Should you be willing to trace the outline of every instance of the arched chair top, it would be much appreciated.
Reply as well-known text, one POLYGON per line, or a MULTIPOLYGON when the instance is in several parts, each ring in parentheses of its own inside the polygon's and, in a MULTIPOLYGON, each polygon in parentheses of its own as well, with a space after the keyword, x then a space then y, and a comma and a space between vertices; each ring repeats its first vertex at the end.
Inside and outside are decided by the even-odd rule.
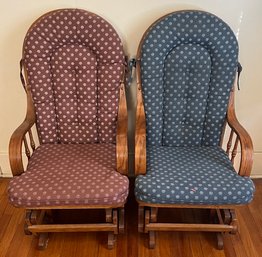
POLYGON ((185 10, 171 13, 162 17, 152 24, 145 33, 140 43, 137 56, 139 62, 141 83, 146 116, 147 140, 147 145, 181 146, 218 145, 224 123, 230 92, 235 76, 238 59, 238 44, 234 33, 226 23, 214 15, 203 11, 193 10, 185 10))
POLYGON ((55 49, 67 45, 79 45, 90 48, 96 55, 100 61, 112 63, 117 62, 123 63, 124 59, 124 54, 121 40, 113 27, 104 19, 98 15, 88 11, 80 9, 59 9, 47 13, 43 15, 32 24, 27 33, 24 41, 23 54, 25 59, 33 57, 36 58, 45 58, 50 57, 55 49))
POLYGON ((120 83, 124 72, 125 58, 122 43, 116 31, 109 23, 99 16, 84 10, 76 9, 59 9, 48 13, 39 18, 29 29, 24 41, 23 54, 23 59, 27 76, 27 83, 31 86, 32 97, 36 112, 38 134, 41 143, 114 143, 116 135, 116 125, 120 83))
POLYGON ((178 11, 172 12, 161 17, 152 23, 145 32, 140 42, 137 53, 137 57, 139 60, 142 56, 143 48, 145 48, 150 41, 152 47, 152 42, 155 44, 159 43, 163 50, 167 50, 177 45, 184 43, 188 43, 206 45, 212 46, 219 45, 223 43, 228 44, 232 44, 236 46, 238 55, 238 43, 234 33, 227 23, 225 23, 222 19, 211 13, 199 10, 182 10, 178 11), (222 38, 222 42, 218 40, 222 38))

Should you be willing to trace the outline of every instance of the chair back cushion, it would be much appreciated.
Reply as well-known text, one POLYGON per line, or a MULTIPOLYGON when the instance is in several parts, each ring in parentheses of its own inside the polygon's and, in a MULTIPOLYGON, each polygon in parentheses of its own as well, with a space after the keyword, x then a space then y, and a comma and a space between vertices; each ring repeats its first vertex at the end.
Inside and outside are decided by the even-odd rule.
POLYGON ((171 13, 155 22, 146 32, 140 44, 138 54, 141 64, 141 80, 146 117, 147 145, 170 146, 198 146, 202 145, 211 146, 218 145, 226 114, 230 91, 234 81, 238 58, 238 45, 234 34, 227 24, 217 17, 209 13, 189 10, 171 13))
POLYGON ((77 9, 62 9, 53 11, 42 16, 31 26, 25 38, 23 52, 23 56, 27 77, 27 82, 30 86, 37 118, 37 126, 39 137, 41 143, 115 143, 118 104, 119 88, 125 60, 121 40, 112 26, 102 18, 92 13, 77 9))

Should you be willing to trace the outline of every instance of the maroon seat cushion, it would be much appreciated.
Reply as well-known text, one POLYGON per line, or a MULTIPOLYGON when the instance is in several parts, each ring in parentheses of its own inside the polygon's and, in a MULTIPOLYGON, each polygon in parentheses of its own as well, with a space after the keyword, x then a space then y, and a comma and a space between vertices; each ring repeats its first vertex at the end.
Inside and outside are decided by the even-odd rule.
POLYGON ((129 181, 127 177, 122 175, 115 170, 116 163, 115 148, 115 144, 45 144, 38 147, 31 158, 28 165, 27 171, 20 176, 12 179, 9 186, 9 197, 10 201, 14 206, 27 208, 51 206, 68 205, 74 206, 81 205, 114 205, 123 204, 127 198, 129 181))

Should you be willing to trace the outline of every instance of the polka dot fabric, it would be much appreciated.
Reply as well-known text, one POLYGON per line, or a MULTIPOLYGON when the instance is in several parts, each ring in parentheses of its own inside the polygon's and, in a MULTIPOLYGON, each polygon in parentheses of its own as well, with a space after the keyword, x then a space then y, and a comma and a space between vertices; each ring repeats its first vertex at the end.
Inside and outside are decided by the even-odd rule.
POLYGON ((145 36, 141 46, 141 74, 144 103, 146 115, 147 137, 147 145, 154 146, 214 146, 219 144, 220 136, 226 113, 230 90, 233 84, 238 60, 238 46, 237 41, 231 29, 221 20, 212 14, 200 11, 182 11, 169 14, 154 24, 149 30, 145 36))
POLYGON ((11 180, 8 191, 10 201, 14 206, 27 208, 51 206, 68 205, 74 206, 81 205, 116 205, 125 203, 128 193, 128 187, 129 183, 128 178, 115 171, 115 162, 116 164, 115 153, 116 149, 114 144, 43 144, 36 150, 31 158, 26 172, 19 177, 15 177, 11 180))
POLYGON ((41 143, 92 143, 96 142, 109 143, 115 143, 119 88, 124 62, 124 54, 122 44, 119 37, 110 24, 100 17, 87 11, 76 9, 64 9, 51 12, 43 16, 32 25, 25 38, 23 56, 28 78, 28 83, 31 87, 33 99, 37 116, 37 126, 41 143))
POLYGON ((240 176, 235 172, 233 167, 225 152, 218 147, 214 146, 208 147, 204 146, 200 147, 173 147, 151 146, 147 148, 147 174, 138 176, 135 183, 135 195, 138 200, 149 203, 170 204, 205 204, 209 205, 224 204, 244 204, 248 203, 252 200, 254 192, 254 185, 250 178, 240 176))
POLYGON ((147 144, 147 174, 136 177, 135 188, 136 199, 147 203, 168 204, 204 204, 208 205, 227 204, 246 204, 252 200, 254 192, 254 186, 250 178, 238 176, 225 152, 218 146, 228 104, 229 94, 233 84, 238 60, 238 46, 237 41, 231 29, 221 20, 212 14, 201 11, 181 11, 169 14, 152 25, 146 33, 140 46, 140 54, 142 89, 146 118, 147 144))

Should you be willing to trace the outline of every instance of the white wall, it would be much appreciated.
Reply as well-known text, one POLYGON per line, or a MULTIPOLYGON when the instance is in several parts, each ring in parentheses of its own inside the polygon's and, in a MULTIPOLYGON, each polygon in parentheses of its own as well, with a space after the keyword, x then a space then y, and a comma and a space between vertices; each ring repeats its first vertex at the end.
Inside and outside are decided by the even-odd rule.
POLYGON ((123 40, 126 52, 131 56, 135 56, 136 51, 139 41, 147 27, 157 18, 167 13, 181 9, 202 9, 216 14, 229 24, 239 39, 240 51, 240 60, 244 69, 241 78, 241 91, 236 92, 237 112, 240 121, 250 133, 253 139, 255 152, 252 176, 262 176, 262 127, 262 91, 260 84, 262 69, 262 1, 258 0, 249 1, 245 0, 186 0, 182 1, 168 0, 97 0, 54 0, 50 1, 18 0, 7 1, 1 0, 0 5, 1 10, 0 21, 1 26, 0 33, 0 115, 1 119, 0 126, 0 164, 3 176, 11 175, 8 159, 8 142, 11 134, 24 118, 25 112, 25 96, 19 78, 19 61, 21 57, 21 50, 24 36, 28 28, 34 20, 47 11, 59 8, 82 8, 97 13, 109 21, 117 30, 123 40))

